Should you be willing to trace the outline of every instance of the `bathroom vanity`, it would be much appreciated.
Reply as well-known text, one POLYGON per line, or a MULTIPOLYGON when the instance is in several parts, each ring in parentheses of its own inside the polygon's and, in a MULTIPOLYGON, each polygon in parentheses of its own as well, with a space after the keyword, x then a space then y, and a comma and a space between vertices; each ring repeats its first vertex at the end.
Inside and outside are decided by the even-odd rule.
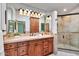
POLYGON ((17 37, 10 39, 5 39, 4 42, 5 55, 8 56, 45 56, 50 54, 53 53, 53 36, 51 35, 43 35, 41 36, 23 36, 17 37))

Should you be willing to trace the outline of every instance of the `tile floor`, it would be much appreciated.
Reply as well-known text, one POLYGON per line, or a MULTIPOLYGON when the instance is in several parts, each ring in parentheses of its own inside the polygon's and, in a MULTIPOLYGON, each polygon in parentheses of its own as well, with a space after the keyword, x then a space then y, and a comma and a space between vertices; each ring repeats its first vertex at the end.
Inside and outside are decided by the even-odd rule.
POLYGON ((67 49, 75 50, 79 51, 79 48, 78 47, 66 44, 65 45, 63 44, 58 44, 58 48, 62 48, 67 49))
POLYGON ((78 54, 65 51, 58 51, 57 54, 53 55, 55 54, 48 55, 51 56, 78 56, 78 54))

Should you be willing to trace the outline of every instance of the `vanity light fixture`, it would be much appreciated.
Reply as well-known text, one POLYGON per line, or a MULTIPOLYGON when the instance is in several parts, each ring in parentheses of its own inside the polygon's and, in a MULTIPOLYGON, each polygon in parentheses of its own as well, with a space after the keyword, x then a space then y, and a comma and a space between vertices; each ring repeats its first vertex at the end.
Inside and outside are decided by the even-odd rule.
POLYGON ((18 8, 19 14, 19 15, 28 16, 35 17, 39 18, 45 14, 43 13, 34 11, 26 9, 24 9, 20 8, 19 10, 18 8))

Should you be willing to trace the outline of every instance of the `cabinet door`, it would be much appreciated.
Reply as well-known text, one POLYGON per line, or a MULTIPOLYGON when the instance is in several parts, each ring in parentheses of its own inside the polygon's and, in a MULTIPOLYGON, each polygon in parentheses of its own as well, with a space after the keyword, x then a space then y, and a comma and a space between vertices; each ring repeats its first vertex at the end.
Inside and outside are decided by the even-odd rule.
POLYGON ((49 43, 48 39, 45 39, 44 41, 44 45, 43 50, 44 48, 43 52, 43 55, 45 55, 49 54, 49 43))
POLYGON ((27 55, 27 48, 29 47, 25 46, 22 46, 24 47, 19 47, 18 50, 18 56, 23 56, 27 55))
POLYGON ((49 54, 49 48, 44 48, 43 53, 44 56, 49 54))
POLYGON ((4 44, 4 49, 9 49, 16 48, 17 47, 17 43, 7 43, 9 44, 4 44))
POLYGON ((5 50, 5 55, 8 56, 17 56, 17 48, 13 49, 5 50))
POLYGON ((48 46, 49 43, 48 39, 45 39, 44 42, 44 48, 48 48, 49 44, 48 46))
POLYGON ((49 53, 52 53, 53 51, 53 45, 54 47, 53 43, 53 39, 51 37, 49 40, 49 53))
POLYGON ((42 41, 38 41, 35 45, 35 56, 42 56, 43 54, 43 45, 42 41))
POLYGON ((29 42, 28 53, 29 56, 34 56, 35 54, 35 50, 34 52, 35 45, 34 41, 31 41, 29 42))

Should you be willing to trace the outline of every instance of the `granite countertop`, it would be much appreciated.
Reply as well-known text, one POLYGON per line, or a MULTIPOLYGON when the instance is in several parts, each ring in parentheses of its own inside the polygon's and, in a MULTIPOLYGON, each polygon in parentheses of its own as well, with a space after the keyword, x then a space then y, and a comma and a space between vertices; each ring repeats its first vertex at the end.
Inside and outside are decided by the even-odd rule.
POLYGON ((44 38, 53 37, 53 35, 39 35, 35 36, 17 36, 13 38, 4 39, 4 44, 17 42, 27 41, 32 40, 40 39, 44 38))

